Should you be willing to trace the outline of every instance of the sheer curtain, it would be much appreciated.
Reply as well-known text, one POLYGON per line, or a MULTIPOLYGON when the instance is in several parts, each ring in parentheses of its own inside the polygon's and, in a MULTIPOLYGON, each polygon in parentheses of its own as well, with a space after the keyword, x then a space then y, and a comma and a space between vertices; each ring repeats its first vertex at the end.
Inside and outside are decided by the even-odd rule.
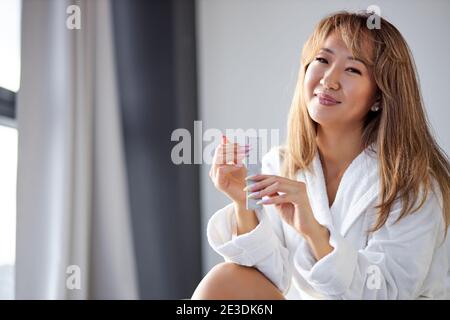
POLYGON ((18 152, 17 213, 16 276, 16 299, 135 299, 138 295, 123 149, 116 84, 114 51, 109 0, 83 0, 77 1, 55 0, 24 0, 22 12, 22 71, 17 113, 19 135, 18 152), (66 20, 70 15, 65 11, 73 3, 80 8, 81 29, 67 29, 66 20))

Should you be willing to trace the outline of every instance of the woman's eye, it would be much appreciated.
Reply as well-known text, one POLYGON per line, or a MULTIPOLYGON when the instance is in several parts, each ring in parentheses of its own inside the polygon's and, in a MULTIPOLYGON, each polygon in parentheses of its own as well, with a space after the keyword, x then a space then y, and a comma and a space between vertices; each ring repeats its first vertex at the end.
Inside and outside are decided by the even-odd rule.
POLYGON ((316 56, 315 60, 320 62, 321 63, 328 63, 328 62, 325 58, 317 57, 316 56))
POLYGON ((358 69, 352 68, 350 68, 346 69, 354 73, 361 75, 361 73, 358 69))

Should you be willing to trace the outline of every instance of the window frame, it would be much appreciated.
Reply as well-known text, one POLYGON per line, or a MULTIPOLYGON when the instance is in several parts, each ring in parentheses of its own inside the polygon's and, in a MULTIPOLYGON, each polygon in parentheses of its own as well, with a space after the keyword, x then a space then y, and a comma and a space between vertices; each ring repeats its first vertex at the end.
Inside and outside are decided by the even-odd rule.
POLYGON ((15 108, 16 102, 16 93, 5 88, 1 87, 0 88, 0 116, 14 120, 16 119, 16 112, 15 108))

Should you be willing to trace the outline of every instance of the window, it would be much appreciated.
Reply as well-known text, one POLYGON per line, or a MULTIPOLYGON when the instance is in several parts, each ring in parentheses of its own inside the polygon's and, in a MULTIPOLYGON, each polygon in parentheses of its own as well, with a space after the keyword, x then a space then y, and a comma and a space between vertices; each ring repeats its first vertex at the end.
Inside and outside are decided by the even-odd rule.
POLYGON ((16 182, 17 160, 17 129, 0 125, 0 144, 1 148, 0 167, 0 259, 0 299, 9 299, 13 297, 15 248, 16 204, 16 182))
POLYGON ((16 188, 17 166, 17 148, 18 136, 15 119, 15 108, 16 94, 19 89, 20 79, 20 32, 21 0, 0 0, 0 7, 0 299, 14 299, 14 276, 16 221, 16 188))
POLYGON ((21 0, 1 0, 0 3, 0 80, 0 86, 11 91, 16 92, 19 90, 20 74, 20 20, 21 0))

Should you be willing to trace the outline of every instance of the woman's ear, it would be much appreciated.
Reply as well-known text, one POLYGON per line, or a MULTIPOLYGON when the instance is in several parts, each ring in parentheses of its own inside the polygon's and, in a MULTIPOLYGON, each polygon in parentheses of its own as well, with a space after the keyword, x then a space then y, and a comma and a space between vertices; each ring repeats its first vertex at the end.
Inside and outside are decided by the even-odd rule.
POLYGON ((378 89, 375 95, 373 104, 375 104, 379 106, 380 104, 381 106, 381 102, 382 96, 381 91, 378 89))
POLYGON ((380 89, 378 87, 375 95, 375 102, 379 102, 377 103, 381 102, 382 94, 380 89))
POLYGON ((378 90, 375 96, 375 100, 371 108, 371 111, 377 112, 381 107, 381 92, 378 90))

